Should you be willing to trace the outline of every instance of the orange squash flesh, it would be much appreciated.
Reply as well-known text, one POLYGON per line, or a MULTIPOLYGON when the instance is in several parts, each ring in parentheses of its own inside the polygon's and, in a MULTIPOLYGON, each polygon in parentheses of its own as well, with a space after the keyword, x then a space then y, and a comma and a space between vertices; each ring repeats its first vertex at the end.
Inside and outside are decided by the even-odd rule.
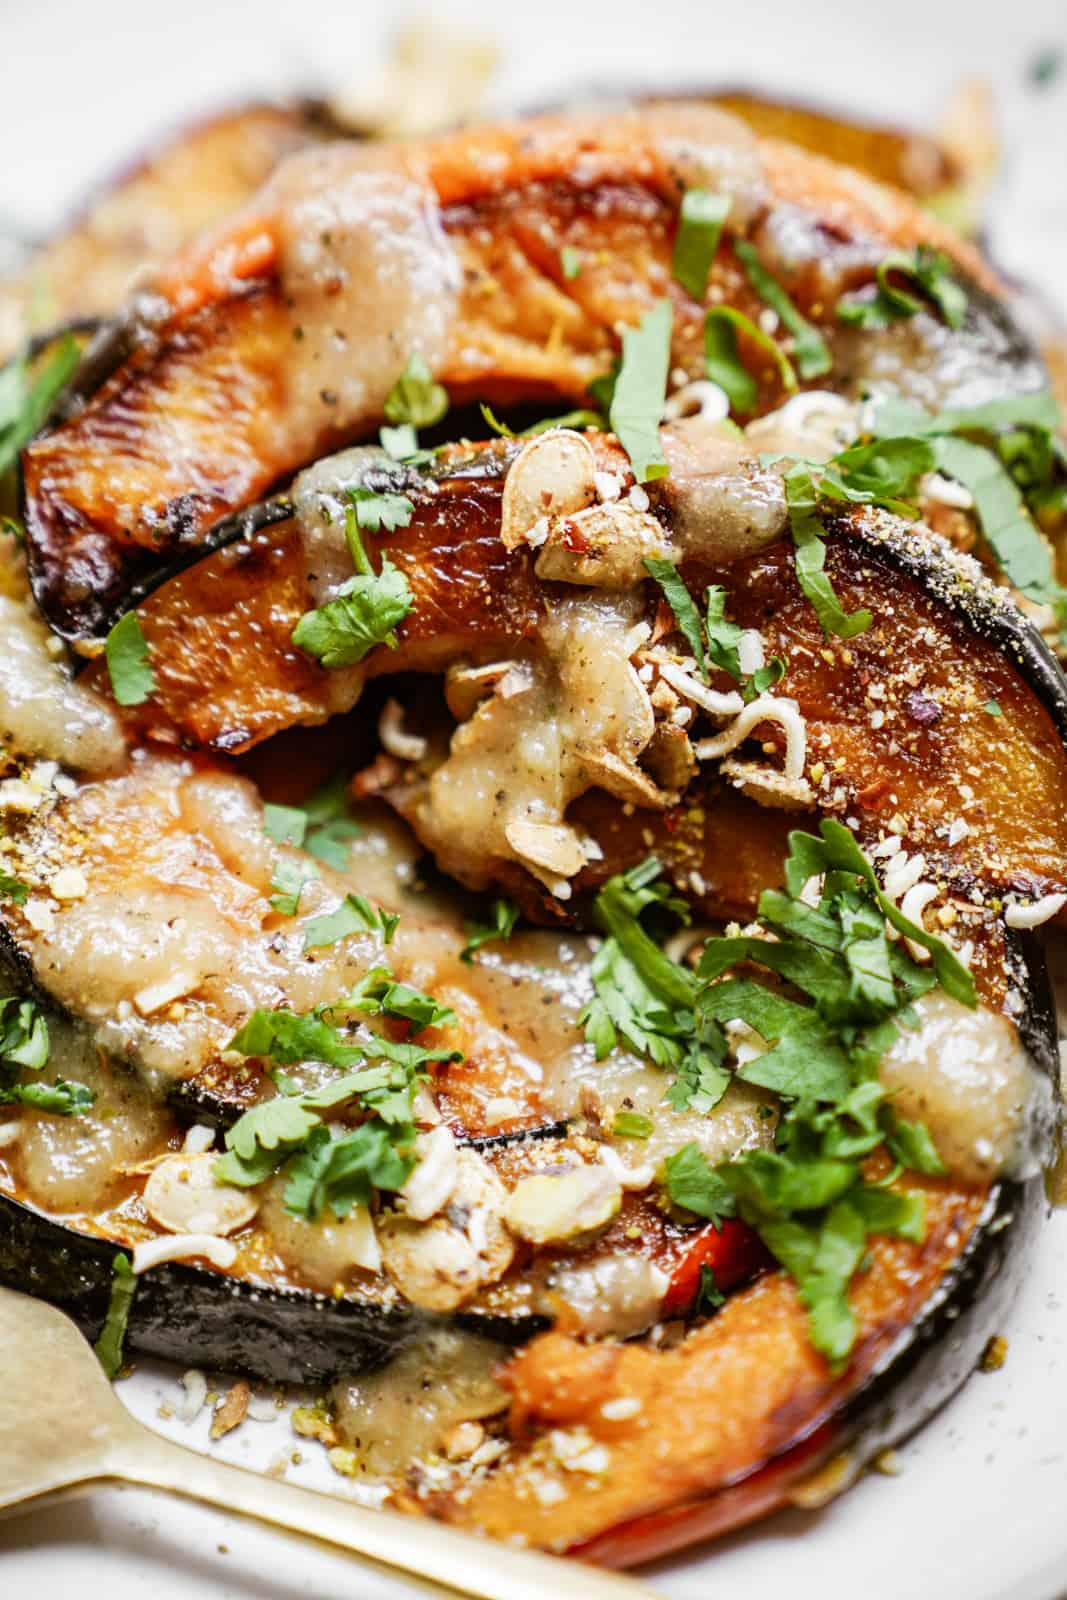
MULTIPOLYGON (((279 215, 270 189, 243 214, 169 264, 156 287, 174 309, 159 335, 111 376, 79 416, 30 445, 23 458, 26 520, 35 593, 53 624, 72 637, 99 630, 145 567, 196 545, 213 524, 342 439, 327 403, 311 429, 289 424, 283 373, 299 331, 277 278, 279 215)), ((463 282, 439 376, 456 399, 583 398, 591 381, 610 367, 620 323, 633 323, 663 293, 674 300, 673 363, 703 374, 702 309, 671 277, 670 264, 681 187, 673 153, 679 142, 651 112, 586 120, 561 118, 475 130, 420 144, 380 148, 364 159, 399 175, 418 174, 437 193, 444 230, 455 247, 463 282), (586 268, 572 281, 563 275, 560 251, 579 249, 586 268)), ((836 237, 857 243, 837 290, 868 279, 887 248, 925 240, 948 248, 978 281, 993 285, 977 258, 905 199, 819 159, 770 142, 759 147, 771 198, 808 208, 836 237)), ((752 316, 761 305, 728 246, 717 255, 708 294, 752 316)), ((677 107, 669 112, 686 141, 745 132, 707 107, 677 107)), ((833 320, 822 273, 812 269, 789 286, 801 309, 830 326, 833 320)), ((754 358, 763 411, 783 397, 777 370, 754 358)))

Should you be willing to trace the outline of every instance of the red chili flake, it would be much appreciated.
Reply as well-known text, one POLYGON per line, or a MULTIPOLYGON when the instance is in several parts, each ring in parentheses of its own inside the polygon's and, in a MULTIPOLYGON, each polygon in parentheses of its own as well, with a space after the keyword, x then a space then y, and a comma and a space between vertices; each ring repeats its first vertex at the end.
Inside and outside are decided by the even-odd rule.
POLYGON ((943 708, 937 700, 917 690, 910 693, 905 700, 905 709, 914 722, 924 726, 931 725, 939 721, 943 713, 943 708))
POLYGON ((579 526, 567 518, 562 524, 560 530, 562 543, 567 552, 583 555, 587 553, 590 547, 588 538, 579 526))
POLYGON ((874 811, 879 811, 890 787, 890 780, 884 776, 875 780, 856 792, 856 803, 863 809, 874 811))

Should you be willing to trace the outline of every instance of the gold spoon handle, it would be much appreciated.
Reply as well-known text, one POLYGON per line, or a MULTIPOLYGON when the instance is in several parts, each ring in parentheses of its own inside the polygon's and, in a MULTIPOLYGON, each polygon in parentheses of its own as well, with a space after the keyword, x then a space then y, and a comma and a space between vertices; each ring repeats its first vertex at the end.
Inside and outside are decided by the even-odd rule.
POLYGON ((112 1476, 163 1489, 330 1542, 392 1568, 483 1600, 568 1600, 656 1600, 655 1592, 627 1577, 498 1544, 481 1546, 468 1535, 432 1521, 359 1506, 335 1497, 281 1482, 199 1454, 144 1429, 124 1433, 107 1465, 112 1476))

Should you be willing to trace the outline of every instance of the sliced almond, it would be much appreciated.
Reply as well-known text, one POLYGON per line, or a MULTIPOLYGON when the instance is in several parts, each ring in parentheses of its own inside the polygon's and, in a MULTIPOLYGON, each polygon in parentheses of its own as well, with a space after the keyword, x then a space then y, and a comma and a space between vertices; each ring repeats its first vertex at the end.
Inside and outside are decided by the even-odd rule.
POLYGON ((543 518, 576 513, 593 503, 596 497, 596 459, 588 442, 581 433, 566 429, 552 429, 532 439, 522 448, 509 469, 504 487, 501 511, 501 540, 510 551, 524 542, 529 531, 543 518))

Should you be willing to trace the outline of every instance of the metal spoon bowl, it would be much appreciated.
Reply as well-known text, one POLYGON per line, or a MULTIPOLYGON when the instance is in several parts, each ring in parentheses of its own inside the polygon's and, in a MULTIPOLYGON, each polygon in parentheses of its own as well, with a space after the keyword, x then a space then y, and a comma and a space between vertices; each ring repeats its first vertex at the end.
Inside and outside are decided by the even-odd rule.
POLYGON ((360 1507, 329 1495, 283 1483, 195 1452, 152 1432, 126 1412, 80 1332, 63 1313, 33 1298, 0 1287, 0 1343, 11 1379, 0 1386, 0 1513, 46 1495, 103 1480, 121 1480, 162 1489, 325 1540, 386 1566, 485 1600, 543 1600, 546 1594, 590 1600, 637 1600, 654 1592, 628 1578, 547 1556, 494 1544, 491 1554, 471 1536, 430 1521, 360 1507))

